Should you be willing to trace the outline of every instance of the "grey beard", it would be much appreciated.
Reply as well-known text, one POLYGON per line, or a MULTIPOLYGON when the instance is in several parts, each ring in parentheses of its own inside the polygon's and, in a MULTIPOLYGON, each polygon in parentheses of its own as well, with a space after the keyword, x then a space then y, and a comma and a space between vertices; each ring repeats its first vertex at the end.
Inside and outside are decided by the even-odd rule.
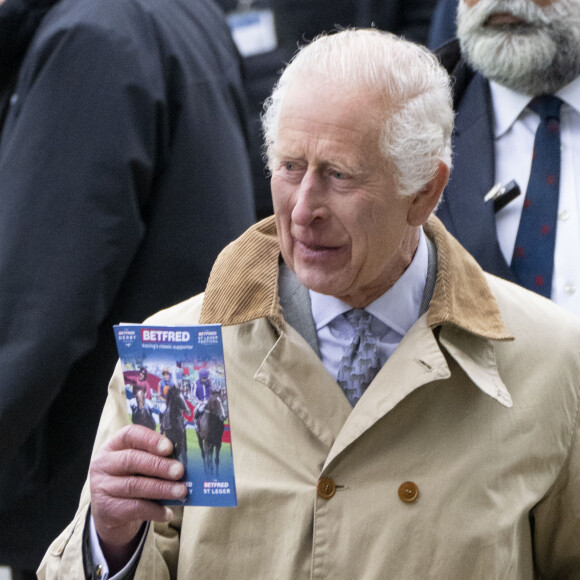
POLYGON ((464 15, 458 18, 458 31, 462 52, 473 68, 489 79, 517 91, 530 96, 554 92, 580 75, 580 26, 577 14, 570 14, 560 18, 556 17, 549 23, 534 23, 528 26, 513 26, 486 28, 470 20, 468 10, 464 10, 464 15))
POLYGON ((552 93, 571 81, 580 74, 580 59, 578 53, 562 52, 554 41, 542 34, 514 34, 510 32, 496 32, 495 34, 483 35, 471 39, 462 46, 462 51, 473 68, 489 79, 524 94, 535 95, 552 93), (539 36, 545 36, 540 41, 539 36))

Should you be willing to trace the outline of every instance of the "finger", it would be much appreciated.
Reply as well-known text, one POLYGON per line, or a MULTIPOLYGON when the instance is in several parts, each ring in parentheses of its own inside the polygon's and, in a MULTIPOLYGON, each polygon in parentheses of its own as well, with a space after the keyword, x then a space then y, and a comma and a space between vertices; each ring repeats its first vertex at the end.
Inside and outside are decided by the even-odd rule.
POLYGON ((136 449, 124 449, 119 451, 105 451, 96 458, 91 467, 91 472, 100 473, 104 475, 119 476, 128 476, 137 474, 164 479, 175 480, 179 480, 184 474, 184 468, 182 463, 177 460, 157 455, 136 449))
POLYGON ((94 504, 92 512, 96 522, 101 520, 105 512, 106 528, 114 528, 118 523, 122 524, 133 521, 152 521, 167 522, 173 517, 173 513, 169 506, 164 506, 157 502, 144 499, 137 499, 117 500, 109 497, 109 501, 104 505, 94 504))
POLYGON ((105 480, 101 486, 97 483, 96 493, 102 492, 111 498, 125 499, 172 500, 181 500, 187 495, 187 488, 184 483, 169 481, 155 478, 138 476, 136 475, 128 477, 110 477, 105 480))
POLYGON ((138 425, 131 425, 125 427, 114 436, 104 447, 109 450, 136 449, 159 455, 168 456, 173 450, 173 444, 168 438, 148 428, 138 425))

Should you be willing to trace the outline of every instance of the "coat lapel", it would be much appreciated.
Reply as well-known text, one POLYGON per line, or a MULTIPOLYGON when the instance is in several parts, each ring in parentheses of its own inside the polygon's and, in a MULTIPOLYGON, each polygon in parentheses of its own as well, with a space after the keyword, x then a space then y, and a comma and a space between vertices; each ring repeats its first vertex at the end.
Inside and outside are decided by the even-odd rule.
POLYGON ((452 357, 484 395, 489 396, 508 409, 513 406, 512 400, 507 388, 498 374, 493 340, 472 334, 453 325, 442 326, 437 340, 433 331, 427 324, 427 317, 423 315, 409 331, 350 414, 335 441, 325 463, 324 470, 347 448, 413 392, 426 384, 450 378, 451 372, 443 350, 452 357))
POLYGON ((311 432, 329 448, 343 427, 351 412, 352 408, 336 382, 325 368, 315 352, 301 335, 291 325, 286 325, 286 330, 281 334, 253 378, 264 384, 281 399, 284 403, 304 424, 311 432))

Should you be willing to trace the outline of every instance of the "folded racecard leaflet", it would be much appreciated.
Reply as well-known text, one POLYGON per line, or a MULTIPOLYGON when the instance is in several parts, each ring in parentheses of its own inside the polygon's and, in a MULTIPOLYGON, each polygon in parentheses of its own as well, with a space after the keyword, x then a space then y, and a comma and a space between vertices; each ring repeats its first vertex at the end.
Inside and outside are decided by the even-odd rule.
POLYGON ((227 507, 237 505, 228 408, 228 402, 221 325, 203 325, 184 327, 168 327, 128 324, 114 326, 115 335, 123 371, 128 414, 131 422, 142 425, 165 435, 173 442, 175 458, 182 462, 185 468, 184 480, 190 492, 184 501, 163 501, 168 505, 195 505, 227 507))

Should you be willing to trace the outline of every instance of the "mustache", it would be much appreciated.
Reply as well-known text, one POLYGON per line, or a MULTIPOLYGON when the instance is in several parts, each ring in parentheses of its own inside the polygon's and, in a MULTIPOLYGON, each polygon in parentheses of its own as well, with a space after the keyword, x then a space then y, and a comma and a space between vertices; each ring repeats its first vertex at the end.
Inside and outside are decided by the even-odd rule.
MULTIPOLYGON (((459 2, 458 13, 458 21, 462 19, 469 22, 470 27, 483 27, 493 14, 502 13, 510 14, 532 26, 545 26, 551 23, 554 13, 559 13, 562 11, 554 8, 558 3, 541 8, 531 0, 480 0, 477 4, 468 9, 463 2, 459 2)), ((564 0, 559 4, 567 4, 564 0)))

